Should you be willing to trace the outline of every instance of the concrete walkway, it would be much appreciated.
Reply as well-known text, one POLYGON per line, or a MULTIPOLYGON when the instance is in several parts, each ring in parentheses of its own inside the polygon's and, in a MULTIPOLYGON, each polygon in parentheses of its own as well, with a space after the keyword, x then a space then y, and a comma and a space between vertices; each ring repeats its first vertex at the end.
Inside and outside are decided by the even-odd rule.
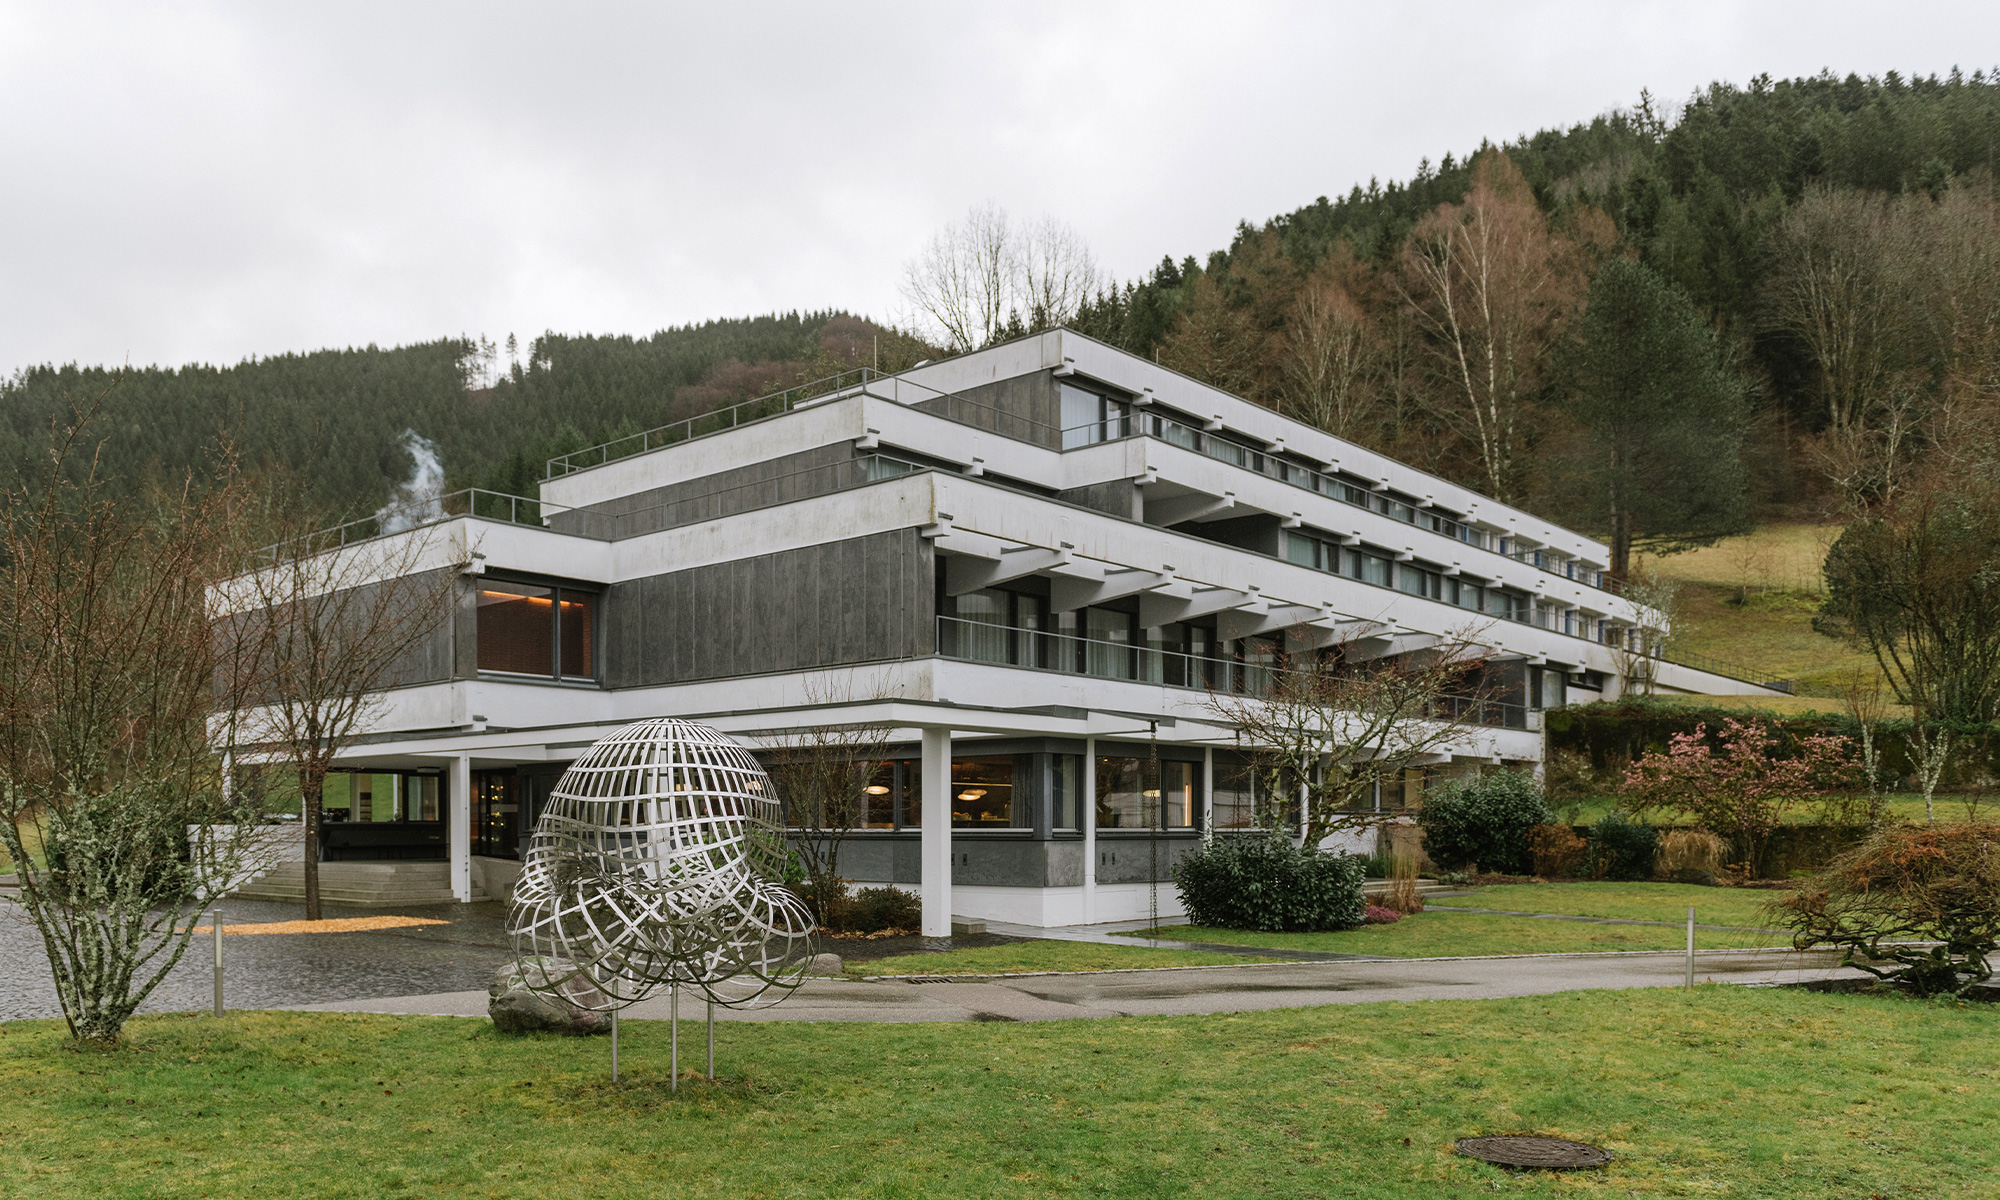
MULTIPOLYGON (((753 1012, 717 1011, 718 1020, 899 1022, 1003 1020, 1026 1021, 1123 1016, 1207 1014, 1366 1002, 1516 997, 1574 990, 1674 987, 1682 984, 1684 954, 1629 952, 1474 959, 1358 960, 959 979, 811 979, 780 1006, 753 1012)), ((1766 986, 1859 974, 1838 967, 1836 954, 1757 951, 1706 951, 1697 953, 1696 981, 1766 986)), ((296 1006, 301 1010, 399 1014, 485 1017, 487 997, 482 990, 296 1006)), ((664 997, 625 1009, 624 1019, 665 1019, 669 1005, 664 997)), ((683 1020, 700 1021, 704 1006, 691 999, 680 1006, 683 1020)))

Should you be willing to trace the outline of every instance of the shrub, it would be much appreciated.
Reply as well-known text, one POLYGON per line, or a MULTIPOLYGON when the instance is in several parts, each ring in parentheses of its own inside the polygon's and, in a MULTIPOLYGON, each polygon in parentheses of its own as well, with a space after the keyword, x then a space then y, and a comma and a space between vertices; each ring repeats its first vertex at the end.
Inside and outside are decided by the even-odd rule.
POLYGON ((1403 914, 1395 910, 1371 904, 1365 906, 1364 917, 1364 924, 1385 924, 1394 923, 1402 919, 1403 914))
POLYGON ((1272 931, 1321 931, 1351 929, 1363 923, 1362 858, 1297 846, 1283 835, 1220 836, 1181 857, 1173 866, 1173 878, 1191 923, 1204 926, 1272 931))
POLYGON ((1529 843, 1535 875, 1544 878, 1565 878, 1580 874, 1588 858, 1589 843, 1566 824, 1544 824, 1530 830, 1529 843))
POLYGON ((1722 873, 1729 846, 1723 839, 1707 830, 1671 830, 1661 837, 1655 867, 1661 877, 1677 882, 1700 882, 1712 884, 1717 874, 1722 873))
POLYGON ((1528 838, 1533 827, 1550 823, 1551 813, 1533 777, 1523 772, 1504 771, 1451 783, 1426 797, 1416 819, 1423 831, 1425 852, 1442 868, 1464 868, 1474 863, 1489 872, 1525 874, 1534 866, 1528 838))
POLYGON ((1657 831, 1650 825, 1617 811, 1607 812, 1592 828, 1590 839, 1590 863, 1592 878, 1622 881, 1646 880, 1651 877, 1658 839, 1657 831))
POLYGON ((1415 854, 1407 850, 1391 850, 1387 874, 1390 886, 1379 895, 1380 907, 1405 915, 1423 912, 1425 905, 1422 894, 1418 889, 1418 862, 1415 854))
POLYGON ((1835 859, 1774 908, 1778 922, 1795 931, 1794 944, 1800 949, 1828 946, 1844 950, 1843 962, 1916 995, 1959 994, 1992 976, 1990 957, 2000 942, 2000 824, 1968 824, 1951 826, 1905 826, 1888 830, 1835 859))
POLYGON ((919 929, 922 923, 922 906, 920 898, 895 887, 882 886, 859 889, 844 907, 842 928, 858 932, 871 933, 889 929, 919 929))
POLYGON ((1762 867, 1766 840, 1793 807, 1815 797, 1852 788, 1859 780, 1859 768, 1847 739, 1818 733, 1788 741, 1761 720, 1726 718, 1718 735, 1719 749, 1710 746, 1707 726, 1698 724, 1692 732, 1672 734, 1667 752, 1647 754, 1627 769, 1626 792, 1637 812, 1667 810, 1687 814, 1700 826, 1724 837, 1742 838, 1749 848, 1752 867, 1762 867))

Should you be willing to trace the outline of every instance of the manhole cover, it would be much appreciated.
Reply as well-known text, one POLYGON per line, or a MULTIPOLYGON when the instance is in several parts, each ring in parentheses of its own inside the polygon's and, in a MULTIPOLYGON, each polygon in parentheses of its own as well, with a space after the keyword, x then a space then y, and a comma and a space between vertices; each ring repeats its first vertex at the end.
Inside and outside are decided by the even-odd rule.
POLYGON ((1601 1167, 1611 1162, 1612 1156, 1608 1151, 1583 1143, 1563 1139, 1529 1136, 1492 1136, 1460 1139, 1455 1145, 1458 1152, 1499 1166, 1552 1170, 1584 1169, 1601 1167))

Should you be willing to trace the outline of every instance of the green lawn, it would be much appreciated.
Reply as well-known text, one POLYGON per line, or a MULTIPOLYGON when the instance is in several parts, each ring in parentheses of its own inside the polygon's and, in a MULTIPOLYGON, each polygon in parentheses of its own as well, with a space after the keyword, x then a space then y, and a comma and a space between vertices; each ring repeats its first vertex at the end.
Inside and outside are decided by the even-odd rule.
POLYGON ((1828 1200, 1858 1196, 2000 1196, 2000 1016, 1989 1008, 1710 986, 1692 991, 1589 992, 1512 1000, 1374 1004, 1203 1017, 916 1025, 724 1023, 717 1033, 722 1082, 665 1088, 666 1028, 634 1021, 623 1027, 624 1084, 608 1084, 605 1040, 502 1039, 484 1021, 332 1014, 146 1018, 133 1023, 130 1048, 107 1054, 69 1052, 56 1022, 0 1023, 0 1194, 56 1198, 423 1196, 600 1200, 609 1197, 1294 1197, 1443 1198, 1479 1195, 1688 1195, 1828 1200), (1582 1176, 1510 1175, 1451 1153, 1461 1135, 1535 1132, 1599 1142, 1618 1156, 1606 1171, 1582 1176))
POLYGON ((1063 971, 1093 971, 1164 967, 1237 964, 1270 959, 1215 953, 1182 951, 1050 940, 1039 940, 944 952, 901 955, 847 965, 846 974, 863 977, 889 975, 989 975, 1063 971))
POLYGON ((1578 882, 1504 885, 1471 890, 1436 901, 1442 905, 1526 912, 1641 920, 1684 921, 1688 906, 1696 907, 1698 923, 1757 927, 1766 924, 1763 907, 1784 895, 1782 891, 1658 883, 1578 882))
MULTIPOLYGON (((1666 927, 1608 925, 1518 917, 1427 911, 1388 925, 1370 925, 1348 931, 1312 933, 1275 933, 1188 926, 1165 926, 1158 935, 1164 938, 1255 947, 1415 958, 1613 951, 1657 951, 1685 949, 1685 931, 1666 927)), ((1696 947, 1710 949, 1789 945, 1786 934, 1697 930, 1696 947)))

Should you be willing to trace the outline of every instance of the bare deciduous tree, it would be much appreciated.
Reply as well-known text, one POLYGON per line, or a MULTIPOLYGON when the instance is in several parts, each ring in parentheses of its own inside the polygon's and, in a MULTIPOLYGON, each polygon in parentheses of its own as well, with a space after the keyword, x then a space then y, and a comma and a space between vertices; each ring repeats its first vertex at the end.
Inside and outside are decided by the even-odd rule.
POLYGON ((1343 240, 1307 281, 1295 301, 1279 346, 1280 408, 1289 415, 1345 439, 1372 443, 1376 440, 1366 428, 1375 414, 1381 351, 1375 325, 1351 291, 1347 278, 1357 267, 1351 247, 1343 240))
POLYGON ((1659 665, 1675 631, 1680 609, 1680 586, 1677 581, 1652 571, 1638 570, 1630 574, 1622 585, 1621 594, 1636 605, 1637 620, 1611 648, 1621 676, 1622 691, 1650 695, 1656 686, 1659 665))
POLYGON ((1073 229, 1048 216, 1024 225, 1012 221, 1006 212, 990 202, 970 208, 963 222, 948 224, 931 236, 918 256, 905 265, 902 294, 921 320, 932 327, 924 333, 959 354, 996 341, 1013 325, 1028 331, 1067 323, 1107 281, 1086 244, 1073 229))
MULTIPOLYGON (((242 742, 295 767, 303 803, 306 920, 322 919, 319 885, 324 780, 336 756, 354 742, 385 704, 383 689, 393 685, 425 641, 449 618, 469 549, 445 539, 436 525, 343 545, 322 531, 282 537, 267 549, 257 567, 225 582, 217 590, 219 637, 241 674, 235 686, 260 701, 242 714, 242 742)), ((297 515, 287 515, 276 523, 285 532, 307 527, 297 515)))
POLYGON ((1475 451, 1486 489, 1494 498, 1509 502, 1518 499, 1522 426, 1557 337, 1582 306, 1591 263, 1616 240, 1608 219, 1591 209, 1579 210, 1567 235, 1552 228, 1518 169, 1500 152, 1481 154, 1470 190, 1461 204, 1444 204, 1418 224, 1403 252, 1403 299, 1428 334, 1439 383, 1431 402, 1436 416, 1475 451))
MULTIPOLYGON (((838 875, 840 850, 848 835, 865 822, 869 797, 866 789, 873 786, 887 750, 888 728, 877 723, 833 723, 812 725, 783 740, 771 753, 773 781, 777 788, 815 915, 823 925, 837 926, 846 882, 838 875)), ((808 704, 817 709, 835 709, 848 703, 850 698, 835 687, 807 687, 808 704)))
POLYGON ((41 935, 68 1028, 79 1042, 115 1043, 127 1019, 179 961, 192 933, 192 917, 237 883, 261 814, 232 801, 211 742, 211 722, 226 730, 243 696, 218 680, 204 589, 231 566, 246 493, 229 464, 209 487, 189 482, 173 493, 119 499, 98 473, 81 417, 53 437, 49 482, 36 494, 11 493, 0 526, 0 743, 0 844, 19 879, 18 902, 41 935))
POLYGON ((1208 703, 1217 716, 1238 729, 1262 796, 1285 799, 1279 812, 1266 815, 1281 821, 1290 797, 1299 797, 1299 827, 1305 845, 1315 846, 1339 831, 1373 827, 1396 815, 1373 808, 1373 792, 1377 778, 1394 778, 1466 739, 1469 730, 1499 717, 1500 702, 1483 680, 1490 659, 1468 632, 1458 632, 1429 648, 1391 657, 1365 658, 1359 640, 1322 652, 1288 656, 1259 694, 1215 695, 1208 703))

